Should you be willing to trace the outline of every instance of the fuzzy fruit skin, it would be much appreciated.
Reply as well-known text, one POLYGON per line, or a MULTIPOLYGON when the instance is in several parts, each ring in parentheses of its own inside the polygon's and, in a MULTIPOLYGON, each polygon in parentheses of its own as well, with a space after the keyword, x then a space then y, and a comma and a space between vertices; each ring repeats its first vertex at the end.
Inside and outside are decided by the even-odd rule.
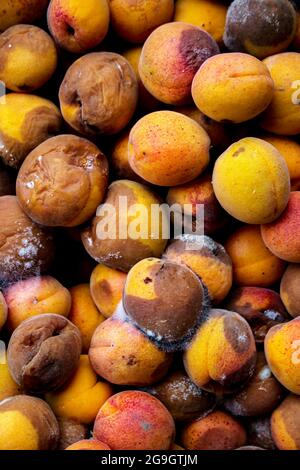
POLYGON ((190 118, 179 113, 171 111, 158 111, 147 115, 140 119, 131 130, 129 138, 129 162, 132 169, 142 178, 150 183, 160 186, 175 186, 186 183, 193 180, 203 172, 207 166, 210 158, 209 153, 210 143, 210 139, 206 131, 190 118))
POLYGON ((79 0, 51 0, 48 10, 48 27, 57 43, 63 48, 72 53, 83 53, 95 47, 102 42, 108 31, 109 23, 109 8, 107 0, 91 0, 83 2, 79 0))
POLYGON ((139 391, 124 391, 110 397, 100 409, 95 422, 94 429, 94 435, 98 440, 103 441, 113 450, 168 450, 173 442, 175 433, 175 426, 172 416, 161 402, 147 393, 139 391))
POLYGON ((121 38, 129 42, 137 44, 142 43, 146 40, 150 33, 159 26, 172 20, 174 9, 174 0, 140 0, 137 2, 132 2, 132 0, 109 0, 109 4, 111 16, 111 21, 114 29, 121 38))
POLYGON ((215 165, 213 175, 213 185, 216 196, 222 206, 230 215, 243 222, 250 224, 264 224, 276 220, 287 206, 290 193, 290 178, 286 162, 276 148, 261 139, 253 138, 245 138, 230 146, 218 159, 215 165))
POLYGON ((271 102, 274 92, 274 84, 270 74, 266 65, 254 57, 248 54, 238 53, 225 53, 209 58, 200 68, 194 78, 192 85, 192 96, 195 103, 199 110, 212 119, 221 122, 231 122, 236 124, 247 121, 257 116, 265 110, 271 102))
POLYGON ((263 129, 274 134, 291 136, 299 134, 300 130, 300 107, 296 105, 299 101, 299 85, 295 89, 295 84, 299 78, 300 72, 300 53, 294 52, 285 52, 264 59, 264 63, 268 69, 275 85, 275 91, 270 105, 261 116, 260 124, 263 129))

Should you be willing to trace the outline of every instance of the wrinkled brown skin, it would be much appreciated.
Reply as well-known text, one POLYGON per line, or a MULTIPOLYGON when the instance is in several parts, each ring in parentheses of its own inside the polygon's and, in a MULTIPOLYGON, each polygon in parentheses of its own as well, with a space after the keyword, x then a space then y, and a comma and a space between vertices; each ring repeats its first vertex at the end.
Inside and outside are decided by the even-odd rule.
POLYGON ((21 23, 25 24, 30 24, 41 18, 46 12, 50 0, 2 0, 0 8, 0 32, 5 30, 12 25, 21 23))
POLYGON ((81 336, 79 331, 75 325, 65 318, 59 315, 49 314, 44 314, 32 318, 24 322, 16 329, 11 337, 8 347, 7 358, 10 371, 15 381, 26 391, 41 393, 56 390, 63 386, 72 375, 77 367, 82 347, 81 336))
MULTIPOLYGON (((19 395, 7 399, 0 402, 0 412, 18 411, 30 421, 37 432, 39 440, 38 445, 40 450, 56 450, 59 438, 59 426, 57 420, 50 407, 46 402, 39 398, 23 395, 19 395)), ((18 432, 17 428, 15 432, 18 432)))
POLYGON ((37 223, 47 226, 74 226, 82 224, 92 217, 104 197, 108 182, 108 163, 106 158, 96 146, 87 140, 76 136, 68 135, 59 135, 44 142, 28 155, 19 172, 17 180, 17 194, 19 202, 24 211, 37 223))
POLYGON ((240 288, 236 288, 231 294, 226 304, 226 308, 227 308, 238 313, 245 318, 250 325, 257 343, 263 343, 266 335, 270 328, 278 324, 288 321, 290 318, 280 298, 279 294, 269 289, 254 287, 244 287, 240 288))
POLYGON ((68 419, 57 417, 58 422, 60 431, 60 436, 57 448, 59 450, 64 450, 71 445, 77 442, 88 438, 88 428, 86 425, 78 423, 68 419))
POLYGON ((0 164, 0 196, 15 195, 15 193, 16 175, 11 171, 0 164))
POLYGON ((0 199, 0 219, 2 222, 0 228, 0 286, 4 287, 13 282, 43 273, 50 267, 54 256, 54 248, 53 237, 47 230, 40 227, 30 220, 20 207, 15 196, 2 196, 0 199))
POLYGON ((184 422, 203 417, 212 411, 216 405, 216 396, 205 391, 197 387, 191 380, 184 371, 176 371, 171 374, 163 381, 156 385, 144 390, 160 400, 168 409, 176 422, 184 422))
POLYGON ((256 418, 251 420, 248 426, 248 443, 253 446, 261 447, 267 450, 275 450, 276 448, 271 434, 270 419, 269 417, 264 417, 262 418, 256 418))
POLYGON ((224 36, 224 43, 230 51, 254 53, 247 46, 247 42, 250 41, 253 47, 257 47, 261 53, 253 54, 260 58, 280 52, 286 49, 293 38, 296 31, 296 23, 297 25, 296 13, 291 3, 287 0, 248 0, 235 0, 230 6, 228 11, 225 31, 224 36))
POLYGON ((126 286, 131 280, 127 278, 123 295, 123 303, 125 311, 131 321, 153 341, 157 343, 163 349, 171 352, 185 347, 186 342, 192 337, 207 309, 207 293, 200 279, 186 266, 164 260, 152 267, 151 271, 146 273, 145 283, 153 282, 155 291, 157 298, 153 300, 149 300, 145 299, 137 292, 135 296, 131 295, 127 295, 126 286))
POLYGON ((236 416, 257 416, 266 415, 274 410, 278 405, 283 397, 284 393, 284 389, 272 374, 268 366, 263 352, 259 352, 255 371, 253 376, 244 389, 239 393, 232 397, 227 398, 224 404, 226 410, 236 416))
POLYGON ((69 68, 60 88, 59 97, 63 116, 72 127, 83 135, 114 134, 122 130, 130 121, 135 111, 138 97, 138 85, 136 76, 130 64, 125 58, 118 54, 105 52, 88 54, 80 58, 69 68), (76 115, 70 119, 66 111, 68 107, 76 108, 76 115))

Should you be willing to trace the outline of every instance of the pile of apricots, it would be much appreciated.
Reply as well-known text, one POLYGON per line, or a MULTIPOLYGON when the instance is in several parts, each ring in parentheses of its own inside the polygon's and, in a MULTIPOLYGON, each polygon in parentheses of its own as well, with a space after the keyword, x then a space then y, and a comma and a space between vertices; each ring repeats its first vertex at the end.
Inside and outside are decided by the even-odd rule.
POLYGON ((0 450, 160 450, 173 452, 187 450, 300 450, 300 2, 285 0, 1 0, 0 11, 0 450), (175 207, 189 211, 180 221, 182 235, 164 234, 165 210, 154 214, 152 207, 175 207), (108 206, 117 216, 108 220, 112 236, 104 237, 108 206), (202 218, 204 233, 193 231, 202 218), (193 221, 189 232, 186 219, 193 221))

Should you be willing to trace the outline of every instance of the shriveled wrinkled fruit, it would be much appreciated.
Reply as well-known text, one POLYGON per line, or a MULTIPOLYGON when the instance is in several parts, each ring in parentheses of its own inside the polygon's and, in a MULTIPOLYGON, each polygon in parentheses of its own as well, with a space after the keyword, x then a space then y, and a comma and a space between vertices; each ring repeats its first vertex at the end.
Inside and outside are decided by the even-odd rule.
POLYGON ((104 197, 108 182, 108 165, 106 157, 94 144, 85 139, 71 135, 60 135, 47 140, 30 153, 24 162, 19 172, 17 180, 17 194, 20 205, 30 218, 38 223, 47 226, 76 226, 82 224, 92 217, 104 197))
POLYGON ((8 361, 10 372, 17 383, 26 391, 40 393, 58 389, 70 378, 76 369, 79 359, 82 345, 79 330, 70 322, 65 318, 59 315, 47 314, 34 317, 22 323, 14 332, 9 342, 8 349, 8 361))
POLYGON ((88 54, 77 60, 68 70, 60 88, 59 96, 63 117, 72 128, 84 135, 114 134, 122 130, 129 122, 135 111, 138 95, 138 86, 136 76, 130 64, 125 58, 118 54, 106 52, 88 54))
POLYGON ((207 298, 205 289, 199 278, 187 267, 170 261, 153 258, 148 258, 135 265, 128 274, 123 295, 124 308, 130 320, 145 334, 160 347, 168 351, 185 348, 187 342, 194 334, 202 318, 207 313, 207 298))

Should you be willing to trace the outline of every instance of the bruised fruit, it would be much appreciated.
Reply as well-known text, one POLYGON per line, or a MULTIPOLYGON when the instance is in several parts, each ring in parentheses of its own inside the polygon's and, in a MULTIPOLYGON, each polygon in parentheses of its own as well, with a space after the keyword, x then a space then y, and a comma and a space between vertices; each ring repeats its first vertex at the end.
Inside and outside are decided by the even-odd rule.
POLYGON ((289 395, 273 413, 271 419, 271 430, 272 436, 276 445, 279 450, 300 450, 300 438, 299 425, 298 425, 300 417, 300 397, 293 395, 289 395))
POLYGON ((226 303, 226 307, 230 310, 238 313, 245 318, 250 325, 257 343, 263 343, 266 335, 270 328, 274 326, 285 322, 290 319, 287 313, 278 293, 269 289, 257 287, 242 287, 234 290, 226 303))
POLYGON ((140 0, 137 2, 132 2, 132 0, 109 0, 110 11, 111 15, 111 21, 114 29, 121 38, 129 42, 136 43, 143 43, 152 31, 156 29, 159 26, 172 20, 174 9, 174 0, 140 0))
POLYGON ((248 425, 248 443, 255 446, 259 446, 267 450, 275 450, 276 447, 272 438, 271 431, 270 417, 261 417, 259 418, 251 419, 248 425))
POLYGON ((59 428, 58 423, 53 413, 48 405, 42 400, 38 398, 22 395, 9 398, 0 402, 0 425, 1 429, 0 440, 0 450, 55 450, 59 439, 59 428))
POLYGON ((296 192, 291 192, 289 201, 286 208, 279 218, 277 218, 274 222, 262 226, 261 231, 263 240, 268 249, 276 256, 285 261, 293 263, 300 263, 300 220, 299 216, 300 212, 300 192, 294 191, 296 192))
POLYGON ((49 312, 67 317, 70 311, 71 305, 71 297, 69 291, 57 280, 50 276, 36 276, 16 283, 8 287, 5 291, 5 297, 8 308, 8 327, 10 331, 14 331, 23 321, 33 316, 50 313, 49 312))
POLYGON ((5 96, 5 102, 1 103, 0 124, 0 137, 1 141, 0 152, 0 157, 5 164, 14 168, 19 168, 24 159, 33 149, 46 140, 59 132, 62 122, 62 117, 57 107, 49 100, 33 95, 11 93, 5 96))
POLYGON ((0 80, 4 82, 7 88, 13 91, 20 92, 30 92, 39 88, 49 81, 56 69, 57 63, 57 52, 52 38, 43 30, 35 26, 21 24, 13 26, 0 35, 0 80))
POLYGON ((20 23, 24 23, 29 24, 34 22, 40 19, 44 14, 46 12, 49 0, 4 0, 1 4, 0 31, 4 31, 11 26, 20 23))
POLYGON ((62 114, 67 123, 78 132, 88 136, 102 134, 115 134, 122 130, 130 121, 135 111, 138 97, 138 86, 135 73, 128 61, 119 54, 106 52, 88 54, 75 61, 68 70, 60 87, 59 96, 62 114))
POLYGON ((230 146, 218 159, 215 165, 213 175, 213 187, 217 198, 221 205, 230 215, 243 222, 250 224, 262 224, 274 221, 284 210, 287 205, 290 193, 290 178, 287 164, 277 149, 270 144, 260 139, 254 138, 245 138, 230 146))
POLYGON ((22 323, 14 332, 9 342, 7 355, 9 368, 14 379, 25 391, 40 393, 58 389, 70 378, 76 369, 79 359, 82 346, 79 329, 63 316, 52 314, 43 314, 29 319, 22 323))
POLYGON ((184 354, 184 363, 186 371, 193 382, 199 387, 205 390, 220 393, 234 391, 239 387, 245 384, 253 375, 256 362, 256 350, 255 341, 250 327, 244 318, 234 312, 219 309, 210 311, 206 318, 201 324, 184 354))
POLYGON ((295 35, 297 23, 297 18, 295 9, 290 1, 286 0, 247 0, 235 0, 231 4, 228 10, 224 38, 224 42, 227 48, 232 51, 246 52, 260 58, 267 57, 286 50, 289 45, 292 41, 295 35))
POLYGON ((240 123, 254 118, 264 111, 270 105, 274 92, 274 84, 267 67, 260 61, 251 55, 240 53, 224 53, 210 58, 200 67, 195 76, 192 85, 192 94, 194 102, 201 112, 213 119, 217 121, 224 122, 240 123))
POLYGON ((128 180, 118 180, 111 184, 104 204, 98 208, 97 214, 89 227, 82 232, 82 240, 87 251, 96 261, 114 269, 127 272, 140 260, 153 256, 160 257, 165 249, 167 242, 164 229, 168 223, 166 211, 160 206, 161 201, 147 186, 128 180))
POLYGON ((91 296, 89 284, 82 284, 73 287, 70 289, 71 297, 71 307, 69 316, 69 320, 78 328, 81 334, 83 352, 88 352, 92 337, 96 329, 105 319, 105 318, 97 308, 91 296))
POLYGON ((168 450, 173 442, 175 433, 175 426, 172 416, 161 402, 152 396, 144 392, 138 391, 123 391, 111 397, 100 409, 95 422, 94 429, 94 436, 96 439, 106 443, 112 450, 168 450))
POLYGON ((113 384, 131 386, 147 386, 159 381, 165 376, 172 363, 172 355, 159 350, 142 332, 125 320, 113 316, 98 327, 93 336, 89 353, 89 357, 93 368, 98 375, 104 378, 113 384))
POLYGON ((111 317, 116 310, 117 307, 122 298, 123 289, 126 281, 126 274, 120 271, 113 269, 101 264, 99 264, 93 271, 90 282, 90 289, 91 295, 97 307, 103 316, 107 318, 111 317))
POLYGON ((279 381, 287 390, 300 395, 300 319, 298 317, 287 323, 275 326, 269 330, 265 340, 265 353, 270 368, 272 372, 279 381))
POLYGON ((15 196, 2 196, 0 199, 0 220, 6 222, 1 224, 0 233, 0 286, 6 287, 9 284, 34 275, 38 275, 46 271, 51 265, 54 255, 54 251, 53 236, 46 230, 33 223, 22 210, 15 196))
POLYGON ((79 0, 51 0, 48 11, 48 26, 53 37, 60 46, 70 52, 75 53, 82 53, 97 46, 104 38, 108 32, 109 22, 109 8, 107 0, 89 0, 83 2, 79 0))
POLYGON ((156 385, 147 388, 147 392, 150 393, 161 401, 168 409, 172 415, 175 421, 180 422, 189 421, 206 415, 214 409, 216 405, 216 395, 210 394, 199 388, 194 384, 184 371, 175 371, 169 375, 162 381, 156 385))
POLYGON ((102 202, 106 192, 108 181, 108 165, 106 157, 94 144, 85 139, 71 135, 59 135, 44 142, 30 153, 24 162, 19 172, 17 180, 17 194, 19 203, 28 216, 41 225, 50 226, 60 226, 71 227, 80 225, 93 216, 98 206, 102 202))
POLYGON ((219 48, 216 42, 206 31, 191 24, 180 22, 171 22, 163 25, 156 29, 149 37, 144 44, 139 65, 139 71, 142 82, 148 91, 157 99, 167 104, 174 105, 179 105, 188 104, 191 100, 191 85, 194 77, 200 66, 210 57, 219 54, 219 48))
POLYGON ((272 374, 270 369, 268 366, 263 352, 259 352, 254 375, 244 389, 232 397, 227 398, 224 404, 226 410, 236 416, 255 416, 266 415, 274 410, 279 405, 284 393, 284 389, 272 374))
POLYGON ((151 183, 160 186, 174 186, 186 183, 198 177, 205 169, 209 162, 210 139, 206 131, 193 120, 182 114, 171 111, 158 111, 147 115, 140 119, 131 130, 129 138, 129 162, 131 167, 138 176, 151 183))
POLYGON ((57 417, 58 422, 60 431, 60 436, 58 446, 58 450, 64 450, 68 447, 88 437, 88 428, 86 425, 78 423, 72 420, 64 418, 57 417))
POLYGON ((292 264, 288 266, 281 280, 280 289, 280 295, 285 307, 290 315, 294 318, 300 316, 300 266, 297 264, 292 264))
POLYGON ((194 236, 184 235, 171 243, 164 254, 164 258, 170 261, 185 265, 193 271, 202 281, 208 290, 211 299, 214 304, 219 304, 228 294, 232 286, 232 264, 230 259, 223 246, 206 236, 194 236))
POLYGON ((182 432, 182 442, 185 449, 192 450, 232 450, 238 447, 243 446, 246 442, 246 432, 242 425, 234 418, 231 415, 221 411, 214 411, 207 416, 196 420, 186 425, 182 432))
POLYGON ((97 414, 99 409, 103 404, 113 393, 111 386, 107 383, 98 381, 96 374, 92 368, 87 355, 82 355, 79 360, 78 367, 67 383, 57 391, 46 393, 46 399, 56 416, 69 419, 82 424, 89 424, 93 422, 97 414))
POLYGON ((168 351, 184 348, 187 342, 193 335, 207 309, 206 291, 197 275, 187 267, 170 261, 153 258, 148 258, 138 263, 130 270, 126 282, 123 295, 123 303, 125 311, 131 321, 145 334, 160 347, 168 351))
POLYGON ((251 226, 247 225, 239 228, 231 234, 225 244, 225 248, 231 259, 233 264, 233 275, 234 281, 237 285, 242 286, 267 287, 271 286, 280 280, 284 272, 286 264, 269 251, 263 242, 259 226, 251 226))

